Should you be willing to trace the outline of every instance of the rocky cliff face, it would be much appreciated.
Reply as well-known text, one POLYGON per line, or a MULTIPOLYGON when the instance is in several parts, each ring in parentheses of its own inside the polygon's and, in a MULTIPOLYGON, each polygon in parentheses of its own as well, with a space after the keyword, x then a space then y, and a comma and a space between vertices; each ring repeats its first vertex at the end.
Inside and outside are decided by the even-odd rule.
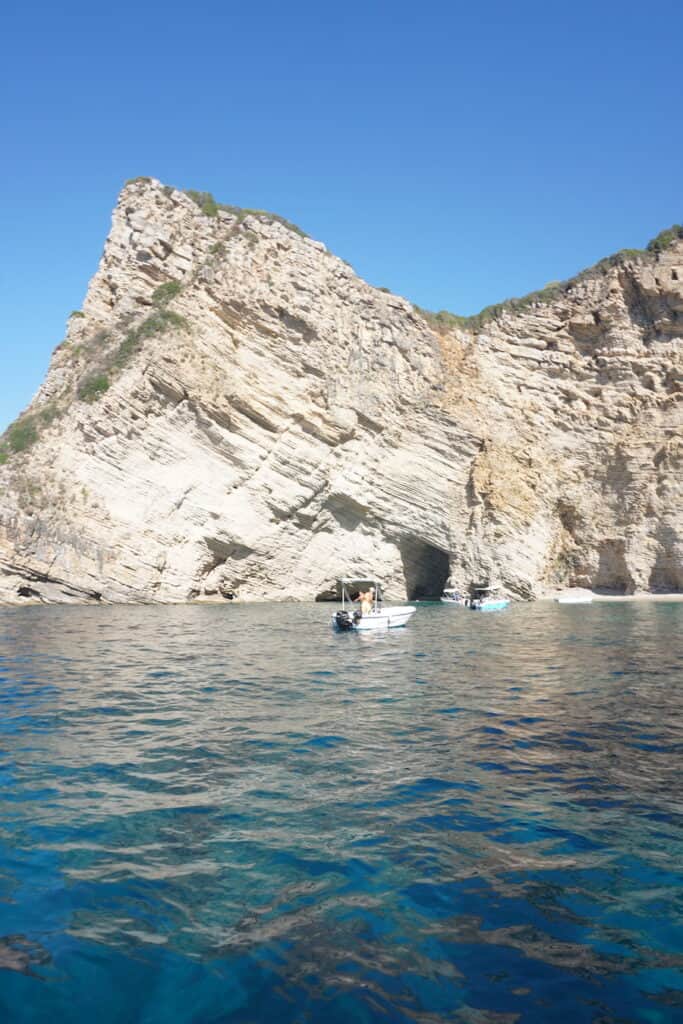
POLYGON ((130 183, 121 194, 99 268, 29 410, 5 435, 0 476, 0 600, 179 601, 222 597, 307 599, 332 594, 337 575, 375 572, 398 597, 438 593, 449 577, 456 586, 488 575, 519 596, 535 596, 558 586, 579 585, 620 590, 683 590, 683 444, 680 361, 683 326, 683 240, 655 254, 623 255, 525 308, 504 310, 474 329, 423 315, 406 300, 366 285, 344 262, 276 217, 224 208, 145 179, 130 183))

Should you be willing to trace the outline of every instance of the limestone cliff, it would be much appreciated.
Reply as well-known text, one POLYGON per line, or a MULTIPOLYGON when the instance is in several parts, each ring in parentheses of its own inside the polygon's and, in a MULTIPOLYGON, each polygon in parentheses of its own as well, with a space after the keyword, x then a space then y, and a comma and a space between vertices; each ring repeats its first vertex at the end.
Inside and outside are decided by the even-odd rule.
POLYGON ((373 571, 399 596, 438 593, 449 575, 455 585, 490 575, 514 595, 534 596, 561 585, 623 590, 683 590, 683 444, 680 361, 683 326, 683 240, 675 238, 654 253, 625 253, 534 299, 471 323, 423 314, 404 299, 371 287, 323 246, 272 215, 219 207, 213 201, 140 178, 123 188, 99 268, 30 408, 5 435, 0 463, 0 600, 180 601, 238 593, 241 598, 310 598, 332 594, 337 575, 373 571))

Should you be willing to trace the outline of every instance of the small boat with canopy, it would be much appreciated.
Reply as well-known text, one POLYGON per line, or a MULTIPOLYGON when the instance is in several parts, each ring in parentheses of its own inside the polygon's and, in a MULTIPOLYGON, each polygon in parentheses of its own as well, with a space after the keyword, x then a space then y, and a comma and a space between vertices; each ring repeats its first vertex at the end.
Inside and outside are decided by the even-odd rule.
POLYGON ((377 579, 349 578, 342 578, 338 581, 341 592, 342 608, 332 615, 332 627, 340 632, 373 630, 402 627, 406 625, 416 610, 414 606, 406 605, 384 606, 381 584, 377 579))
POLYGON ((465 596, 462 594, 455 588, 445 588, 440 599, 441 603, 463 606, 466 600, 465 596))
POLYGON ((480 611, 492 611, 501 610, 509 606, 510 600, 498 592, 498 588, 487 584, 473 585, 470 587, 470 595, 465 601, 465 606, 471 610, 480 611))

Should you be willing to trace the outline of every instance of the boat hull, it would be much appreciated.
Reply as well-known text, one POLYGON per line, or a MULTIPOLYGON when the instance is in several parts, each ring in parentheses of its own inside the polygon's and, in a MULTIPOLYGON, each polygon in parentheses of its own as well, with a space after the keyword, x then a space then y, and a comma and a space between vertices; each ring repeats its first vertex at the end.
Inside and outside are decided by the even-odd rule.
MULTIPOLYGON (((396 606, 382 609, 378 611, 365 614, 353 624, 350 631, 364 632, 371 630, 380 630, 404 627, 410 619, 416 610, 414 606, 396 606)), ((332 626, 337 631, 341 631, 335 615, 332 615, 332 626)))
POLYGON ((447 598, 442 596, 439 602, 451 605, 462 606, 464 605, 464 599, 447 598))
POLYGON ((510 599, 500 599, 498 600, 486 600, 479 603, 467 605, 471 609, 469 610, 484 612, 501 610, 509 606, 510 602, 510 599))

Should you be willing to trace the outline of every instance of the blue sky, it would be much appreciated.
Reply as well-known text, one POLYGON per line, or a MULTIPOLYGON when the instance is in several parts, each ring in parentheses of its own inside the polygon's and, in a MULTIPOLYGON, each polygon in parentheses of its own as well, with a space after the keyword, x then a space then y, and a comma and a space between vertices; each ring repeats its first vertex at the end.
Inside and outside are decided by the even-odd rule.
POLYGON ((146 174, 180 187, 208 190, 224 202, 273 210, 296 222, 352 263, 361 275, 426 307, 465 313, 567 276, 616 249, 642 246, 659 230, 683 219, 680 45, 683 32, 683 5, 665 0, 649 5, 603 0, 565 4, 520 2, 318 3, 133 3, 127 0, 101 8, 86 3, 37 4, 13 2, 0 13, 0 93, 3 158, 0 162, 0 353, 2 360, 0 427, 5 425, 30 401, 72 309, 79 307, 98 261, 116 196, 125 179, 146 174))

